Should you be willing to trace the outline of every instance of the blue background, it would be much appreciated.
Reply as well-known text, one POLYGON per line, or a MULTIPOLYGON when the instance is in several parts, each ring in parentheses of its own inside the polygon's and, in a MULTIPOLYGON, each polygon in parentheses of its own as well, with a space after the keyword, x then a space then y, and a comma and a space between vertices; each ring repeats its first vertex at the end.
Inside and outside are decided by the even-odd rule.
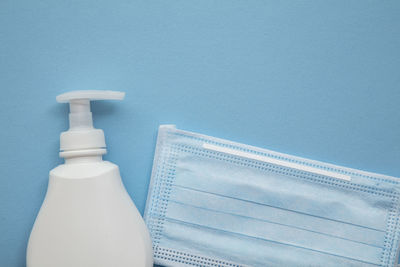
POLYGON ((71 90, 96 89, 121 90, 127 92, 124 102, 100 102, 92 104, 96 127, 104 129, 109 151, 105 158, 119 165, 127 189, 140 211, 144 211, 157 130, 159 124, 175 124, 180 128, 309 158, 400 177, 400 1, 187 1, 39 1, 1 0, 0 8, 0 265, 6 267, 25 267, 25 250, 30 231, 46 192, 49 170, 63 162, 58 156, 59 134, 68 128, 67 105, 55 103, 55 95, 71 90))

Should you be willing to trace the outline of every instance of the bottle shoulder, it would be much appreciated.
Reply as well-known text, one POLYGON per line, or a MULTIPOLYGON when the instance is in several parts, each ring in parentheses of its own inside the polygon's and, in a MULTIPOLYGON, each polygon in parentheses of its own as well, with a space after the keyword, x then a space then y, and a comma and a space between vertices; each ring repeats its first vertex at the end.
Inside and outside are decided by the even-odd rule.
POLYGON ((117 165, 112 163, 108 161, 101 161, 99 162, 84 163, 68 164, 62 164, 56 167, 50 171, 50 177, 68 178, 73 179, 77 179, 94 177, 102 175, 105 173, 117 170, 118 171, 119 169, 117 165))

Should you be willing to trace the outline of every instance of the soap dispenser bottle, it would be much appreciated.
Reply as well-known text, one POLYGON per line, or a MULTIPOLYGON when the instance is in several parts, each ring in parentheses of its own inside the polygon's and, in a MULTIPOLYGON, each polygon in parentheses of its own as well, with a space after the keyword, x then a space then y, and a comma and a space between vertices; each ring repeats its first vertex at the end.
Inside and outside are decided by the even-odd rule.
POLYGON ((70 106, 69 122, 71 127, 60 135, 60 157, 66 159, 64 163, 50 171, 49 183, 47 193, 32 230, 27 249, 27 267, 148 267, 153 266, 152 248, 149 233, 140 214, 134 205, 123 185, 117 164, 102 160, 102 155, 106 153, 106 147, 103 130, 93 128, 90 100, 120 100, 124 99, 124 93, 112 91, 73 91, 57 96, 57 102, 69 102, 70 106))

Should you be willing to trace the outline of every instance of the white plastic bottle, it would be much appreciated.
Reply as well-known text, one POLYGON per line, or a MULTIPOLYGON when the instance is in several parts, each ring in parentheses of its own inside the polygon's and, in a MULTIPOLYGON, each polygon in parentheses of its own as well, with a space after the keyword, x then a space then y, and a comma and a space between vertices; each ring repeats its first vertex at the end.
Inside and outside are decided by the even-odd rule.
POLYGON ((102 130, 93 128, 92 117, 90 110, 90 100, 112 99, 117 100, 123 99, 125 93, 109 91, 75 91, 57 96, 57 102, 70 102, 70 129, 62 133, 60 139, 60 156, 65 158, 65 163, 50 171, 48 190, 30 236, 27 251, 27 267, 148 267, 153 266, 152 248, 149 233, 140 214, 134 205, 123 185, 117 165, 102 160, 102 155, 106 153, 104 135, 102 130))

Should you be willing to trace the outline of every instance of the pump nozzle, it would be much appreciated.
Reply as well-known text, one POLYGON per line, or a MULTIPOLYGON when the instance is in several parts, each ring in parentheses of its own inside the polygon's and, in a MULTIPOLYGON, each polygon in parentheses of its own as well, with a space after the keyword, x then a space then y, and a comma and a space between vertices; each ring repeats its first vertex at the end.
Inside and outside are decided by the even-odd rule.
POLYGON ((69 102, 70 106, 69 121, 70 126, 68 131, 62 133, 60 137, 60 150, 63 151, 84 150, 89 149, 101 149, 106 147, 104 138, 104 134, 102 130, 93 128, 92 114, 90 110, 90 101, 97 100, 121 100, 125 97, 125 92, 90 90, 83 91, 73 91, 62 94, 56 97, 57 102, 61 103, 65 103, 69 102))

